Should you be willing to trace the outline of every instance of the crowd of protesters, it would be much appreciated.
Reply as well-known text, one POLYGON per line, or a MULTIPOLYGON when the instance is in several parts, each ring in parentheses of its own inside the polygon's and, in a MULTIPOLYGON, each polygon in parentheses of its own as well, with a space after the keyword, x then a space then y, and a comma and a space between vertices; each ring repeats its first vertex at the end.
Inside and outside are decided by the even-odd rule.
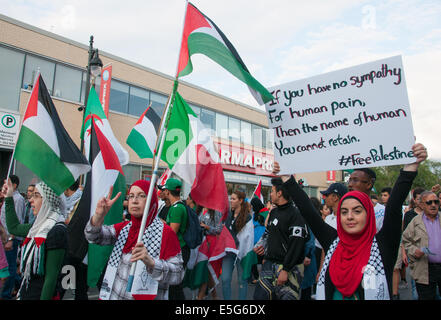
MULTIPOLYGON (((248 198, 242 190, 235 190, 230 196, 230 210, 224 220, 222 213, 197 205, 189 195, 185 202, 182 198, 182 182, 171 177, 152 194, 145 230, 140 230, 150 183, 141 179, 128 188, 122 222, 110 226, 102 224, 106 214, 121 194, 111 197, 111 192, 100 200, 84 231, 87 241, 100 245, 112 245, 113 249, 99 283, 100 299, 118 300, 144 298, 185 300, 184 287, 195 291, 194 299, 248 299, 248 287, 254 286, 254 299, 259 300, 322 300, 379 300, 400 299, 398 289, 411 286, 413 299, 428 300, 439 299, 441 284, 441 256, 440 185, 435 186, 430 190, 411 188, 421 162, 427 158, 427 150, 422 144, 412 146, 417 162, 404 165, 394 185, 383 189, 377 196, 373 191, 376 178, 375 172, 368 168, 355 169, 350 175, 348 183, 334 183, 321 193, 322 199, 308 196, 292 174, 273 177, 270 198, 266 205, 257 197, 248 198), (191 212, 197 214, 204 242, 195 248, 190 248, 185 239, 191 212), (139 273, 135 273, 133 283, 135 288, 149 282, 154 291, 141 293, 126 292, 131 266, 139 260, 144 266, 139 273), (253 259, 239 254, 248 244, 251 238, 253 259), (233 272, 237 272, 238 295, 232 292, 233 272), (406 280, 406 268, 410 270, 410 285, 406 280), (408 206, 403 205, 410 192, 411 200, 408 206), (142 242, 137 242, 138 232, 143 232, 142 242), (215 290, 220 282, 223 290, 215 290), (198 265, 205 258, 207 263, 198 265), (250 221, 252 229, 246 227, 250 221)), ((44 182, 28 185, 25 195, 19 194, 20 178, 12 174, 4 183, 1 191, 0 256, 1 299, 59 299, 63 297, 61 268, 71 262, 67 253, 67 225, 74 214, 83 189, 76 183, 61 196, 56 195, 44 182)), ((83 280, 76 280, 77 299, 88 299, 87 288, 83 280)), ((87 263, 78 262, 83 269, 81 279, 87 276, 87 263)), ((274 172, 277 176, 280 168, 275 162, 274 172)))

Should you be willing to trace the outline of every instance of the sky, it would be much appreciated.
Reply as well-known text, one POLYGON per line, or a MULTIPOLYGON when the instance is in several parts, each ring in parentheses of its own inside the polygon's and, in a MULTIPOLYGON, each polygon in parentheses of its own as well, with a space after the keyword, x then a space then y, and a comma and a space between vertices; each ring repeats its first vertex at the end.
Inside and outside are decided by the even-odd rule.
MULTIPOLYGON (((416 141, 424 144, 428 148, 429 159, 441 161, 440 125, 441 119, 441 0, 384 0, 380 1, 346 0, 322 1, 278 0, 267 1, 259 0, 192 0, 193 4, 216 23, 233 44, 253 76, 265 86, 269 87, 372 61, 397 55, 402 55, 416 141)), ((90 1, 82 0, 40 0, 36 1, 14 0, 0 0, 0 13, 10 17, 87 45, 91 34, 95 37, 94 47, 106 52, 137 63, 171 76, 175 75, 181 39, 186 0, 131 0, 127 1, 101 0, 90 1)), ((181 79, 193 84, 262 110, 257 104, 245 85, 206 57, 196 54, 192 59, 194 68, 193 73, 181 79)))

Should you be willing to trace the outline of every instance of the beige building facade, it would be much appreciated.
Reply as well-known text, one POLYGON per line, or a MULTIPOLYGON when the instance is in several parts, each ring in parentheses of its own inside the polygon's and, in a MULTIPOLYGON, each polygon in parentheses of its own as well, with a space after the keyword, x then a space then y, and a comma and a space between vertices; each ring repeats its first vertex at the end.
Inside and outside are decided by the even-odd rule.
MULTIPOLYGON (((2 118, 2 128, 0 136, 1 171, 2 177, 6 175, 21 120, 26 109, 35 75, 40 71, 52 97, 62 122, 75 143, 79 146, 82 116, 78 108, 84 105, 88 46, 62 37, 10 18, 0 14, 0 114, 2 118)), ((219 152, 229 193, 240 186, 250 197, 259 179, 263 181, 265 198, 269 197, 271 173, 273 162, 272 133, 268 128, 266 113, 208 90, 183 81, 179 84, 179 92, 194 110, 206 127, 212 130, 213 139, 219 152)), ((100 57, 104 65, 112 64, 112 82, 109 101, 110 105, 108 118, 115 135, 128 152, 130 157, 130 164, 123 167, 127 184, 141 178, 150 178, 152 159, 140 159, 125 142, 129 134, 141 114, 150 103, 157 113, 161 115, 173 85, 173 77, 99 50, 100 57)), ((296 176, 305 180, 307 192, 313 196, 318 196, 320 190, 326 189, 330 182, 328 172, 318 172, 296 176)), ((22 179, 21 190, 25 190, 26 185, 38 179, 19 163, 15 163, 14 172, 22 179)), ((336 172, 330 180, 342 181, 342 172, 336 172)), ((99 92, 100 78, 96 78, 96 87, 99 92)), ((165 164, 161 162, 161 168, 165 170, 165 164)))

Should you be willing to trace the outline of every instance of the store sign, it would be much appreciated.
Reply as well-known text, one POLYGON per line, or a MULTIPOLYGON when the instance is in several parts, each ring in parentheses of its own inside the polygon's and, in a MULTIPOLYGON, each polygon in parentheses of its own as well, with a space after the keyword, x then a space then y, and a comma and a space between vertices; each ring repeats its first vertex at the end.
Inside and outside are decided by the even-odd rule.
POLYGON ((272 154, 268 154, 264 152, 260 152, 253 150, 238 147, 220 143, 216 143, 219 151, 220 162, 225 170, 235 171, 251 173, 259 175, 272 175, 273 165, 274 158, 272 154))
POLYGON ((20 122, 20 115, 15 113, 8 112, 4 112, 0 111, 0 118, 1 122, 0 127, 0 146, 9 148, 13 149, 15 145, 16 141, 18 137, 20 122))
POLYGON ((330 170, 332 171, 327 171, 327 182, 335 182, 336 180, 336 171, 334 170, 330 170))

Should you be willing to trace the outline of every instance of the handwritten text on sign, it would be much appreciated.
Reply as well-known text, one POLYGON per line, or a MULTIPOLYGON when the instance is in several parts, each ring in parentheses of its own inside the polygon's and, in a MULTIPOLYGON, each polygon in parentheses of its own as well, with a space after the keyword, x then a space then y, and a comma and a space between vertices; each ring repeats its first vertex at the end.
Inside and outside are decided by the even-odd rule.
POLYGON ((401 56, 373 62, 269 88, 276 99, 265 105, 270 128, 274 130, 274 148, 275 160, 280 163, 281 173, 308 172, 349 169, 359 167, 371 167, 411 163, 415 161, 411 148, 414 143, 414 136, 401 56))

